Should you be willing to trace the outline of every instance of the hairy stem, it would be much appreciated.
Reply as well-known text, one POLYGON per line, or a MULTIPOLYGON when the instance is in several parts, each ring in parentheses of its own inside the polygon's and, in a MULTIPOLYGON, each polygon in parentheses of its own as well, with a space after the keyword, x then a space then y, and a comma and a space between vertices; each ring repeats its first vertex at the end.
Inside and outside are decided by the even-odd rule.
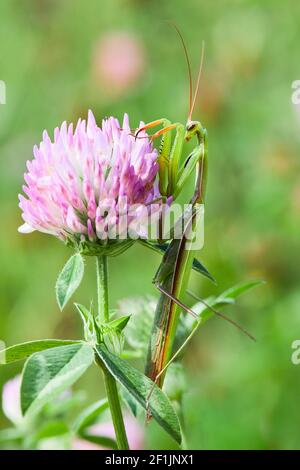
POLYGON ((100 323, 105 323, 109 321, 108 293, 108 277, 107 256, 97 256, 96 259, 97 284, 98 313, 98 319, 100 323))
MULTIPOLYGON (((97 363, 103 371, 106 390, 108 400, 116 437, 117 445, 119 450, 127 450, 129 449, 123 417, 116 382, 114 378, 110 373, 102 362, 97 357, 97 363)), ((97 278, 98 315, 98 316, 100 322, 109 322, 108 288, 108 279, 107 260, 106 256, 99 256, 96 258, 97 278)))

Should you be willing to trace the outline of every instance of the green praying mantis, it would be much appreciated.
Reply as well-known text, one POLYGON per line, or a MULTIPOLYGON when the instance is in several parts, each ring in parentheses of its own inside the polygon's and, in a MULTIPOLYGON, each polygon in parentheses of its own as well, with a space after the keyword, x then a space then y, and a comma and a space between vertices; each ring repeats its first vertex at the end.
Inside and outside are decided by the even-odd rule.
MULTIPOLYGON (((183 46, 188 69, 190 88, 189 111, 187 124, 173 123, 164 118, 153 121, 138 129, 135 135, 137 139, 140 132, 156 126, 163 126, 156 133, 152 135, 152 139, 161 138, 158 157, 159 169, 159 189, 163 198, 173 197, 173 202, 182 191, 192 173, 196 170, 196 176, 194 190, 189 206, 189 211, 183 233, 180 239, 172 239, 165 252, 160 266, 154 278, 153 282, 161 293, 156 310, 149 347, 145 373, 153 382, 162 387, 166 370, 174 358, 172 354, 173 345, 180 315, 183 310, 198 318, 181 300, 186 292, 191 271, 195 262, 194 251, 191 247, 191 239, 196 235, 202 220, 197 217, 198 212, 204 204, 207 170, 208 141, 207 136, 207 131, 200 121, 191 120, 198 94, 204 54, 204 44, 203 44, 199 71, 194 96, 189 57, 183 38, 178 28, 174 26, 181 40, 183 46), (195 147, 182 164, 182 158, 185 148, 185 143, 195 138, 195 147), (175 131, 175 136, 172 142, 172 131, 175 131)), ((233 324, 240 329, 252 339, 255 339, 241 327, 221 313, 210 307, 202 299, 198 299, 219 316, 233 324)), ((179 351, 174 354, 177 356, 179 351)))
POLYGON ((175 27, 181 40, 184 50, 188 68, 190 87, 189 114, 186 125, 179 123, 172 123, 167 119, 158 119, 147 124, 138 130, 135 135, 138 139, 139 133, 155 126, 162 125, 161 129, 152 135, 152 139, 161 137, 158 160, 159 166, 159 185, 160 193, 164 198, 172 197, 174 201, 178 196, 192 173, 196 168, 196 177, 194 191, 189 207, 189 214, 184 216, 188 219, 181 238, 172 240, 165 253, 161 264, 156 274, 153 282, 162 293, 157 306, 149 348, 146 369, 146 375, 162 387, 164 374, 162 374, 170 358, 180 312, 184 306, 180 300, 185 292, 194 260, 194 251, 186 245, 191 238, 197 232, 199 221, 196 216, 199 208, 204 202, 207 168, 207 131, 200 121, 191 120, 198 93, 204 54, 204 44, 202 50, 200 66, 194 97, 193 95, 190 63, 186 47, 180 31, 175 27), (196 139, 196 145, 182 164, 182 157, 184 150, 184 144, 192 139, 196 139), (171 130, 176 131, 173 143, 171 130))

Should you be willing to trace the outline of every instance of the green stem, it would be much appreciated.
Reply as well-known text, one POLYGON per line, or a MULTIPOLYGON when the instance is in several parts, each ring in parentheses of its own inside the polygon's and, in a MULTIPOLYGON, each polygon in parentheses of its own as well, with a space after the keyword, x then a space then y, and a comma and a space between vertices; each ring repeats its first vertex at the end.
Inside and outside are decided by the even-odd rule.
POLYGON ((97 283, 98 312, 98 319, 100 324, 105 323, 109 321, 108 293, 108 277, 107 260, 107 256, 97 256, 96 259, 97 283))
MULTIPOLYGON (((127 450, 129 449, 119 397, 116 382, 114 378, 103 364, 98 361, 97 362, 103 371, 106 390, 108 400, 116 437, 117 445, 119 450, 127 450)), ((97 278, 98 313, 99 322, 109 322, 108 290, 108 283, 107 260, 106 256, 99 256, 96 258, 97 278)))
POLYGON ((105 385, 107 394, 114 427, 115 431, 118 448, 120 450, 128 450, 129 448, 121 407, 116 382, 112 375, 106 371, 104 373, 105 385))

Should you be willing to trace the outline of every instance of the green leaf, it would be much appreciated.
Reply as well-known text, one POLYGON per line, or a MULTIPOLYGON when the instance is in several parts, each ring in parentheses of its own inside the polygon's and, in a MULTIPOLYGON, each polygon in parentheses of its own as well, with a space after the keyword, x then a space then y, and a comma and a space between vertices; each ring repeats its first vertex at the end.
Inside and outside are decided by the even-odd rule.
MULTIPOLYGON (((204 300, 209 306, 214 307, 220 307, 234 304, 237 297, 242 294, 251 289, 264 283, 264 281, 260 280, 255 280, 235 285, 216 297, 210 297, 204 300)), ((210 310, 201 302, 197 302, 192 308, 200 317, 202 322, 215 314, 210 310)))
POLYGON ((218 297, 219 300, 223 298, 224 299, 234 299, 245 292, 257 286, 264 284, 266 282, 263 280, 251 280, 253 281, 249 281, 242 283, 240 283, 232 287, 225 291, 219 296, 218 297))
POLYGON ((0 444, 4 444, 15 441, 21 441, 23 437, 23 434, 21 430, 14 428, 5 428, 7 429, 0 430, 0 444))
POLYGON ((217 284, 216 280, 215 279, 210 273, 204 265, 196 258, 194 258, 192 267, 193 269, 209 279, 215 284, 217 284))
POLYGON ((86 328, 92 321, 93 314, 83 305, 78 303, 74 303, 75 306, 77 310, 80 315, 84 325, 86 328))
POLYGON ((157 302, 157 298, 148 296, 146 297, 140 297, 124 299, 119 303, 119 309, 121 313, 130 312, 132 315, 132 319, 128 324, 125 331, 125 338, 128 344, 132 347, 134 352, 143 353, 145 354, 147 350, 150 337, 153 320, 157 302))
POLYGON ((77 310, 81 317, 84 327, 84 337, 87 342, 92 342, 96 341, 97 337, 97 332, 98 330, 95 319, 91 311, 89 310, 83 305, 76 303, 74 303, 75 306, 77 310))
POLYGON ((134 417, 137 417, 138 413, 138 404, 136 401, 128 391, 127 389, 123 387, 121 390, 121 397, 123 401, 132 413, 134 417))
POLYGON ((111 438, 104 436, 100 436, 88 433, 83 433, 79 436, 86 440, 99 446, 104 447, 108 449, 117 450, 117 444, 115 440, 111 438))
MULTIPOLYGON (((147 247, 160 254, 164 255, 167 250, 169 246, 169 243, 161 243, 163 244, 156 243, 146 240, 139 240, 141 244, 142 244, 147 247)), ((198 259, 194 258, 193 261, 192 268, 196 271, 209 279, 214 283, 216 284, 216 280, 215 279, 210 273, 207 269, 198 259)))
POLYGON ((66 340, 52 339, 45 339, 43 340, 39 340, 28 342, 23 343, 12 346, 0 351, 0 364, 6 364, 26 359, 36 352, 42 351, 47 349, 54 348, 61 346, 74 344, 81 343, 81 341, 66 340))
POLYGON ((61 310, 63 309, 68 301, 75 291, 79 286, 82 280, 84 272, 84 264, 82 256, 78 253, 70 257, 65 265, 62 270, 58 277, 56 284, 56 296, 58 304, 61 310))
POLYGON ((44 424, 40 430, 35 434, 34 438, 38 441, 42 439, 46 439, 58 436, 61 436, 69 433, 69 429, 67 425, 62 421, 54 420, 48 422, 44 424))
MULTIPOLYGON (((202 325, 210 318, 215 315, 213 311, 209 309, 206 305, 199 301, 192 306, 192 310, 200 317, 197 321, 192 316, 181 317, 179 327, 177 331, 175 346, 175 351, 180 346, 198 322, 202 325)), ((235 304, 235 300, 238 296, 255 287, 265 283, 265 281, 259 280, 253 280, 238 284, 228 289, 218 296, 212 296, 204 299, 205 303, 214 308, 219 308, 235 304)))
POLYGON ((50 400, 77 381, 79 378, 92 363, 94 358, 93 350, 88 344, 82 343, 58 347, 40 352, 36 353, 29 358, 25 364, 23 371, 21 390, 21 408, 23 415, 30 412, 34 412, 39 409, 50 400))
POLYGON ((92 425, 98 417, 100 415, 105 411, 107 410, 109 405, 107 399, 103 399, 99 401, 98 401, 87 408, 79 415, 75 421, 74 426, 74 431, 78 433, 88 426, 92 425))
POLYGON ((75 390, 71 394, 67 393, 59 397, 59 400, 54 400, 47 403, 43 409, 43 415, 47 419, 58 416, 66 416, 67 414, 74 413, 74 409, 75 411, 81 410, 84 405, 86 401, 86 392, 82 390, 75 390))
POLYGON ((147 411, 147 401, 149 398, 149 410, 154 419, 171 435, 176 442, 181 443, 181 434, 179 421, 174 409, 166 395, 151 380, 138 370, 133 367, 127 362, 121 359, 108 351, 104 344, 99 344, 95 349, 100 359, 118 382, 122 384, 143 408, 147 411), (150 400, 149 395, 152 390, 150 400))
POLYGON ((123 330, 127 324, 130 318, 130 315, 126 315, 106 323, 102 323, 100 326, 100 340, 96 342, 99 343, 104 342, 109 350, 118 355, 120 355, 123 349, 125 339, 123 330))
POLYGON ((105 324, 104 326, 109 328, 117 330, 121 332, 126 326, 131 316, 132 315, 124 315, 126 316, 122 316, 105 324))

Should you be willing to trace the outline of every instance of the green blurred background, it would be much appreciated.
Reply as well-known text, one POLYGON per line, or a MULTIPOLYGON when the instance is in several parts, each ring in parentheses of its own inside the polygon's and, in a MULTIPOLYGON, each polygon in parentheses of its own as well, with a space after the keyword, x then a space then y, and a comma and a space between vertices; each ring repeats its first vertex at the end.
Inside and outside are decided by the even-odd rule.
MULTIPOLYGON (((7 83, 7 104, 0 106, 0 187, 1 214, 0 251, 0 337, 8 344, 46 337, 78 338, 82 326, 71 305, 61 314, 55 303, 54 286, 57 274, 71 253, 60 242, 44 234, 21 235, 16 232, 21 220, 17 197, 21 189, 26 160, 31 158, 33 143, 39 143, 44 128, 50 132, 64 120, 74 121, 92 108, 98 119, 111 114, 120 118, 126 110, 130 115, 132 126, 162 117, 185 123, 188 104, 188 81, 180 42, 165 20, 175 20, 185 37, 196 76, 200 55, 202 38, 206 43, 206 54, 200 94, 194 114, 209 130, 209 177, 206 210, 205 244, 201 259, 218 280, 218 287, 194 274, 191 281, 193 289, 203 296, 217 293, 238 282, 251 278, 264 278, 268 283, 245 295, 231 311, 233 316, 257 337, 255 345, 227 323, 214 317, 198 334, 183 360, 189 383, 185 400, 188 446, 195 449, 300 449, 300 414, 299 409, 300 367, 291 363, 291 343, 300 337, 300 292, 299 287, 300 245, 299 240, 300 206, 299 139, 300 109, 291 103, 292 81, 299 79, 300 5, 297 1, 174 0, 3 0, 0 4, 0 79, 7 83)), ((112 259, 110 268, 111 303, 114 308, 120 299, 128 296, 157 295, 150 282, 161 259, 141 246, 135 246, 117 259, 112 259)), ((88 390, 88 402, 98 399, 103 393, 101 378, 93 368, 78 384, 78 388, 88 390)), ((75 298, 83 303, 95 296, 94 261, 88 259, 86 277, 75 298)), ((153 423, 146 432, 146 446, 154 448, 171 448, 174 444, 153 423)), ((0 386, 20 371, 21 365, 0 369, 0 386)), ((0 428, 7 426, 8 422, 1 413, 0 428)))

